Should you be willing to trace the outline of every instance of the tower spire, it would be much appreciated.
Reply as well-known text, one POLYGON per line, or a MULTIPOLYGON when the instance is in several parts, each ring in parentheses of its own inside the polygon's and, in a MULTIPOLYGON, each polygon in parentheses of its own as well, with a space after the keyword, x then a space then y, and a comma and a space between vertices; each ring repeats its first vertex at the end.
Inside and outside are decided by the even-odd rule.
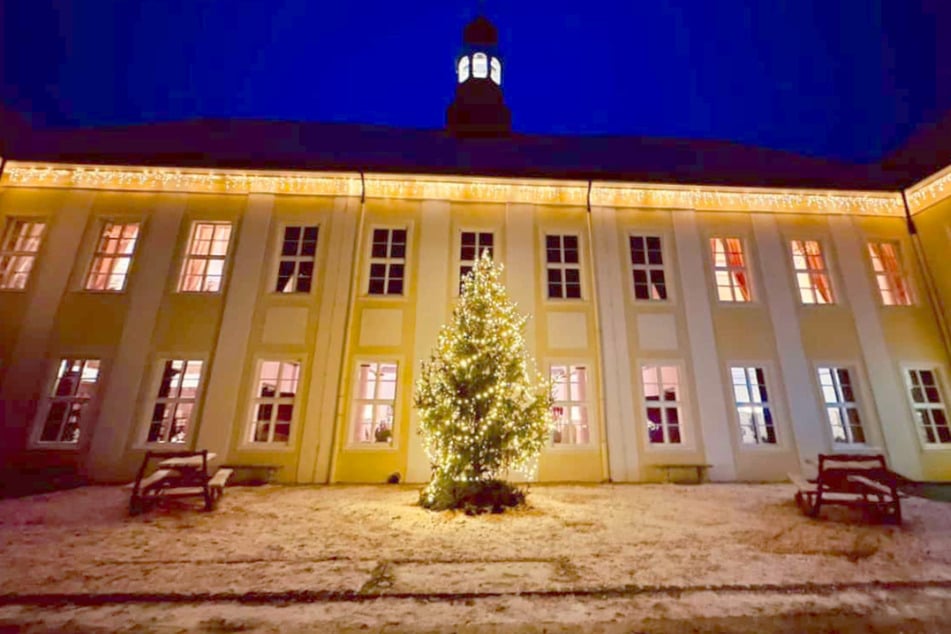
POLYGON ((447 129, 454 135, 464 137, 496 137, 511 134, 511 114, 504 102, 502 87, 502 61, 498 45, 498 30, 482 13, 468 23, 463 31, 463 46, 455 64, 457 84, 454 102, 447 108, 447 129))

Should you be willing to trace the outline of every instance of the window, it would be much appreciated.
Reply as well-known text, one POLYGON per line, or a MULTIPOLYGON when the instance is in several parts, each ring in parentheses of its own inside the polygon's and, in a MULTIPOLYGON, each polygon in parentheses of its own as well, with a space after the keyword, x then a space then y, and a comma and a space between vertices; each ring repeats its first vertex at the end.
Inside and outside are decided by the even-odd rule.
POLYGON ((100 369, 100 360, 66 359, 61 360, 49 399, 49 406, 42 428, 39 441, 53 443, 79 443, 81 415, 95 393, 100 369))
POLYGON ((229 222, 199 222, 194 224, 189 242, 187 255, 184 262, 179 287, 180 292, 220 292, 232 227, 229 222))
POLYGON ((473 77, 478 78, 486 78, 488 73, 488 60, 486 54, 481 52, 473 54, 472 63, 472 69, 473 77))
POLYGON ((548 298, 581 298, 581 291, 579 253, 578 237, 573 235, 546 235, 546 250, 548 298))
POLYGON ((859 444, 865 443, 865 437, 855 396, 852 379, 849 370, 845 368, 827 367, 818 367, 818 374, 819 384, 825 406, 828 421, 831 427, 834 443, 859 444))
POLYGON ((663 261, 661 238, 650 236, 629 236, 629 242, 630 256, 632 269, 634 293, 636 300, 662 301, 667 299, 667 291, 663 261))
POLYGON ((368 293, 372 295, 403 295, 406 255, 407 229, 374 229, 371 252, 368 293))
POLYGON ((459 267, 460 277, 459 282, 461 290, 463 279, 472 269, 476 261, 481 257, 483 253, 487 253, 489 257, 493 257, 494 253, 494 234, 490 232, 462 232, 460 246, 460 260, 459 267))
POLYGON ((394 426, 394 411, 397 383, 397 364, 390 362, 365 362, 358 365, 353 412, 353 419, 350 442, 358 444, 377 444, 392 445, 394 426))
POLYGON ((587 445, 590 439, 587 404, 587 370, 585 365, 551 365, 550 370, 550 378, 552 382, 554 403, 552 407, 552 415, 554 420, 553 445, 587 445))
POLYGON ((679 369, 675 366, 651 366, 642 366, 642 377, 649 442, 653 444, 682 444, 682 419, 681 415, 682 399, 679 383, 679 369))
POLYGON ((805 304, 831 304, 835 302, 827 268, 819 242, 811 240, 792 240, 790 244, 794 271, 797 285, 799 289, 801 301, 805 304))
POLYGON ((490 63, 490 74, 492 81, 498 85, 502 84, 501 83, 501 73, 502 69, 500 59, 493 57, 490 63))
POLYGON ((121 223, 107 222, 103 226, 85 285, 85 290, 106 291, 122 291, 125 287, 127 276, 135 249, 140 227, 139 222, 121 223))
POLYGON ((16 219, 7 219, 0 246, 0 289, 12 289, 17 290, 25 288, 39 250, 45 228, 45 222, 39 221, 16 219))
POLYGON ((867 246, 877 285, 884 305, 913 305, 914 300, 907 274, 904 270, 899 244, 895 242, 870 242, 867 246))
POLYGON ((282 245, 275 291, 282 293, 310 293, 313 279, 318 235, 318 226, 288 226, 284 228, 282 245))
POLYGON ((202 360, 166 360, 163 364, 163 369, 151 417, 146 440, 149 443, 164 443, 181 444, 186 441, 196 404, 203 365, 202 360))
POLYGON ((290 436, 290 428, 293 417, 295 399, 298 388, 300 372, 300 363, 271 360, 260 361, 256 380, 252 408, 253 414, 250 441, 254 443, 288 443, 290 436))
POLYGON ((737 238, 712 238, 710 242, 714 261, 714 268, 718 299, 725 302, 751 302, 751 292, 746 260, 744 255, 742 241, 737 238))
POLYGON ((457 68, 458 72, 458 82, 461 83, 465 82, 469 78, 470 70, 470 61, 467 55, 459 59, 457 68))
POLYGON ((731 374, 735 405, 739 419, 741 441, 745 444, 775 444, 777 440, 768 396, 764 369, 757 367, 731 367, 731 374))
POLYGON ((945 406, 942 397, 937 371, 933 369, 908 369, 906 375, 907 385, 911 399, 915 419, 927 444, 951 444, 951 430, 945 406))

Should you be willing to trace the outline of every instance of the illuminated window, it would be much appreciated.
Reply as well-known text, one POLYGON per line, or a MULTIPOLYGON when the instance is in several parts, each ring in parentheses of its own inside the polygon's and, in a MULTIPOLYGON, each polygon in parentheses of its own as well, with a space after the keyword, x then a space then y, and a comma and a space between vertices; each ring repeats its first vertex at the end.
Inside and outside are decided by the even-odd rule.
POLYGON ((485 53, 474 53, 472 60, 472 69, 473 77, 478 78, 486 78, 488 74, 488 59, 485 53))
POLYGON ((914 413, 915 420, 921 432, 924 442, 928 444, 951 444, 951 429, 942 396, 937 370, 933 368, 926 369, 910 369, 906 371, 906 382, 914 413))
POLYGON ((66 358, 61 360, 53 386, 51 395, 47 399, 48 406, 39 439, 40 443, 64 443, 77 444, 80 436, 80 425, 83 412, 95 393, 99 377, 100 365, 99 360, 75 359, 66 358))
POLYGON ((318 235, 318 226, 286 226, 284 230, 275 291, 282 293, 310 293, 314 272, 318 235))
POLYGON ((637 300, 662 301, 667 299, 667 292, 662 251, 661 238, 653 236, 629 236, 629 247, 632 270, 634 295, 637 300))
POLYGON ((160 443, 181 444, 185 443, 193 418, 196 406, 203 365, 202 360, 166 360, 163 364, 162 374, 153 408, 146 439, 147 443, 160 443))
POLYGON ((825 406, 828 421, 831 427, 834 442, 848 444, 861 444, 866 442, 852 380, 849 370, 845 368, 827 367, 819 367, 818 372, 819 384, 825 406))
POLYGON ((287 443, 289 439, 300 375, 300 362, 266 360, 259 363, 253 398, 250 443, 287 443))
POLYGON ((551 365, 550 372, 553 399, 552 414, 555 425, 552 442, 556 445, 587 445, 590 441, 587 400, 587 370, 585 365, 551 365))
POLYGON ((45 228, 45 222, 40 221, 17 219, 8 219, 5 225, 0 248, 0 289, 25 289, 28 280, 41 244, 45 228))
POLYGON ((187 253, 183 266, 178 291, 187 292, 221 292, 223 273, 232 229, 231 222, 198 222, 193 225, 187 253))
POLYGON ((908 306, 913 304, 914 300, 907 273, 904 269, 900 248, 898 242, 887 241, 883 242, 871 242, 867 245, 872 267, 883 304, 908 306))
POLYGON ((126 281, 138 238, 140 226, 139 222, 121 223, 107 222, 103 226, 85 285, 86 290, 107 291, 122 291, 125 287, 126 281))
POLYGON ((502 84, 501 83, 501 75, 502 69, 500 59, 493 57, 490 63, 490 74, 492 81, 498 85, 502 84))
POLYGON ((368 295, 403 295, 406 257, 407 229, 374 229, 371 250, 368 289, 368 295))
POLYGON ((751 292, 746 260, 743 249, 742 241, 737 238, 712 238, 710 242, 714 263, 714 270, 718 297, 720 301, 729 302, 751 302, 751 292))
POLYGON ((397 364, 392 362, 364 362, 359 364, 357 371, 350 440, 357 444, 378 444, 390 446, 393 442, 394 426, 394 411, 397 383, 397 364))
POLYGON ((581 298, 579 244, 578 237, 573 235, 546 235, 546 265, 548 298, 565 298, 576 299, 581 298))
POLYGON ((811 240, 792 240, 790 244, 794 271, 801 300, 804 304, 834 304, 834 297, 826 262, 819 242, 811 240))
POLYGON ((766 385, 764 368, 756 367, 730 367, 735 405, 739 420, 741 441, 745 444, 773 444, 777 443, 774 424, 766 385))
POLYGON ((490 232, 462 232, 460 247, 459 281, 461 290, 463 279, 472 269, 477 259, 481 257, 483 253, 487 253, 490 257, 494 257, 494 234, 490 232))
POLYGON ((675 366, 660 366, 648 365, 642 367, 642 383, 649 442, 653 444, 679 444, 683 443, 682 430, 682 398, 679 382, 679 369, 675 366))
POLYGON ((469 78, 470 70, 470 59, 466 56, 459 59, 457 68, 458 74, 458 82, 461 83, 465 82, 469 78))

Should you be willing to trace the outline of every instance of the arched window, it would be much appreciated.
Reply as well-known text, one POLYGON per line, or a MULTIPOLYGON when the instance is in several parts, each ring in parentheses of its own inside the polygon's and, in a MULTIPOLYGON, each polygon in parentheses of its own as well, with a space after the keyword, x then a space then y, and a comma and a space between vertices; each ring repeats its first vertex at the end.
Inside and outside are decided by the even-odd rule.
POLYGON ((464 56, 459 59, 457 68, 458 72, 458 82, 461 83, 465 82, 469 78, 470 70, 470 61, 468 56, 464 56))
POLYGON ((491 77, 492 81, 498 85, 502 84, 501 83, 501 61, 497 58, 493 57, 491 60, 491 77))
POLYGON ((486 78, 488 74, 488 59, 485 53, 479 53, 473 54, 472 69, 473 77, 478 78, 486 78))

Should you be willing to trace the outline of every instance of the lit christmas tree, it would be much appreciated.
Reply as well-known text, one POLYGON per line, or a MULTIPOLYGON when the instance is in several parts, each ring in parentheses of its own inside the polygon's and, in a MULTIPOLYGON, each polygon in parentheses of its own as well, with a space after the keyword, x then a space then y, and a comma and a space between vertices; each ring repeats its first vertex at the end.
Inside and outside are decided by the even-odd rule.
POLYGON ((500 280, 501 266, 494 263, 486 252, 463 280, 462 292, 450 323, 443 326, 430 360, 423 363, 421 376, 416 385, 414 401, 420 415, 420 432, 433 468, 433 479, 421 495, 421 504, 436 509, 463 507, 477 511, 489 507, 495 511, 523 502, 524 494, 499 480, 510 471, 517 471, 529 478, 534 477, 540 452, 551 438, 551 391, 549 383, 534 371, 530 372, 522 331, 528 317, 520 316, 500 280))

